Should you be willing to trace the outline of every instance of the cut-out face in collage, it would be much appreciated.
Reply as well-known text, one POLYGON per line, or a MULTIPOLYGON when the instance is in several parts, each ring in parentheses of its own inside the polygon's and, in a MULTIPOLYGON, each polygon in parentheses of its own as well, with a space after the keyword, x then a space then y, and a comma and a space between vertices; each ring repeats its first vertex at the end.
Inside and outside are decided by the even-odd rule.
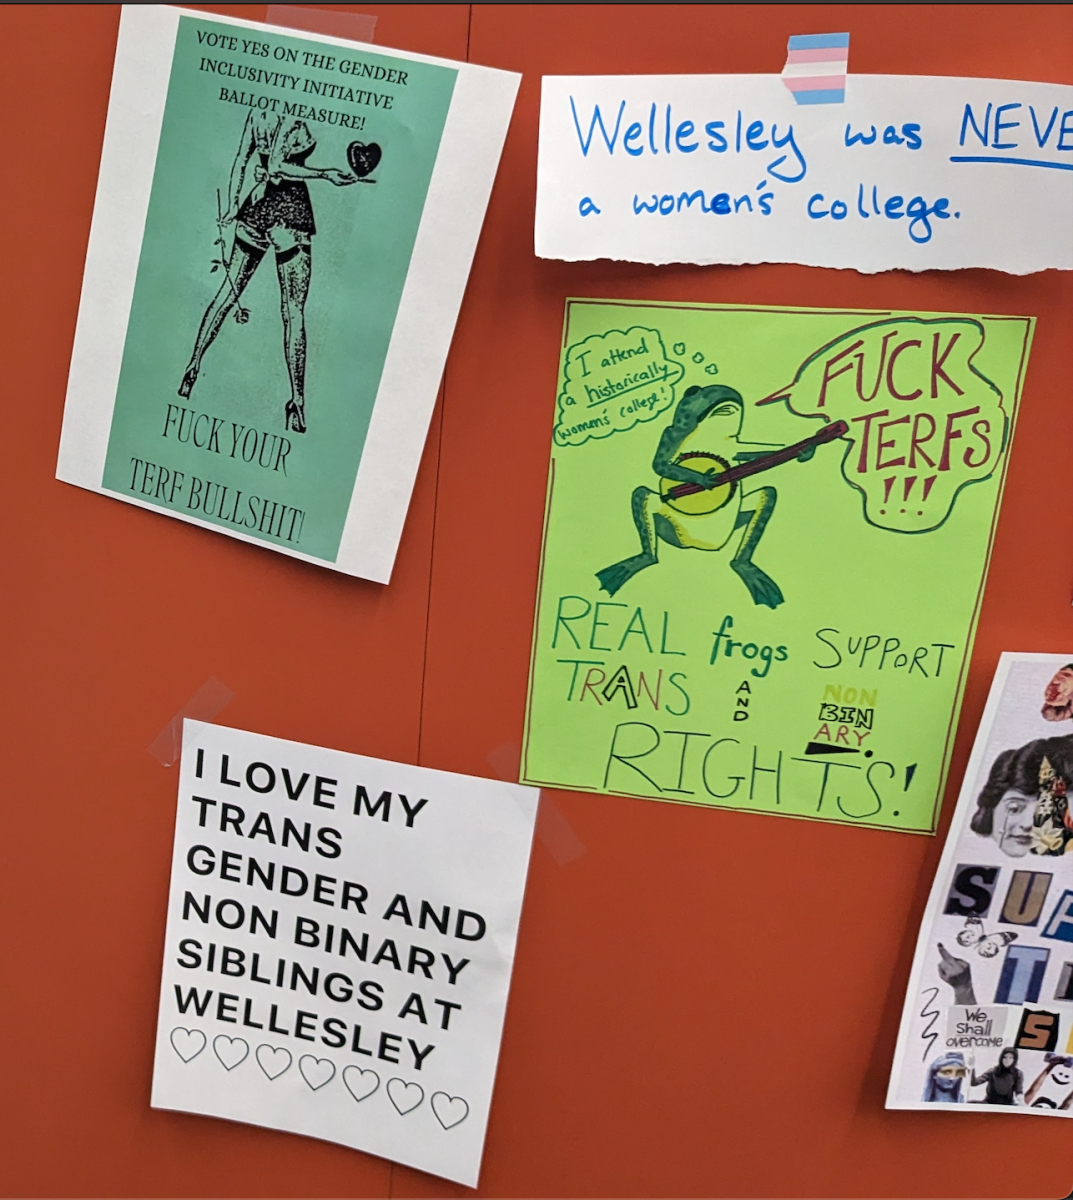
POLYGON ((1067 794, 1073 775, 1073 735, 1057 738, 1037 739, 1019 748, 1004 751, 994 760, 987 782, 977 798, 977 805, 971 819, 971 828, 978 836, 991 838, 1005 855, 1016 859, 1030 854, 1052 856, 1065 854, 1073 839, 1073 829, 1067 794))
POLYGON ((1030 1107, 1067 1110, 1073 1103, 1073 1057, 1067 1055, 1045 1054, 1046 1066, 1026 1093, 1026 1102, 1030 1107))
POLYGON ((942 1054, 930 1064, 923 1097, 925 1101, 943 1103, 964 1103, 966 1098, 964 1094, 967 1069, 963 1054, 956 1052, 942 1054))

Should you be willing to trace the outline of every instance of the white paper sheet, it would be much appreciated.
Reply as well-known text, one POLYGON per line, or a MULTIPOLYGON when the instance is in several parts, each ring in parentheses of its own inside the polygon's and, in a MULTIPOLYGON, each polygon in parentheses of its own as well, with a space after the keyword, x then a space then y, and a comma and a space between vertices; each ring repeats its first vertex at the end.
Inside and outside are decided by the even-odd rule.
MULTIPOLYGON (((381 582, 389 581, 429 422, 521 76, 513 73, 156 4, 123 9, 61 437, 57 478, 336 570, 381 582), (296 114, 318 141, 310 167, 346 166, 338 142, 344 122, 352 122, 350 136, 383 143, 384 160, 366 186, 340 188, 319 180, 310 184, 318 226, 312 240, 307 359, 303 341, 309 430, 292 437, 280 321, 282 294, 273 277, 289 249, 271 245, 235 312, 214 336, 191 396, 178 387, 206 306, 236 261, 210 266, 214 252, 225 262, 242 219, 216 223, 242 167, 197 145, 202 130, 229 147, 239 146, 247 112, 291 124, 296 114), (215 459, 162 441, 159 431, 184 407, 237 432, 247 428, 290 441, 291 478, 261 472, 255 457, 245 479, 223 477, 228 443, 215 459), (172 314, 151 307, 148 332, 162 344, 146 351, 150 338, 132 334, 150 254, 162 239, 151 227, 160 173, 185 152, 197 184, 188 208, 170 214, 163 237, 174 236, 174 293, 189 293, 172 314), (135 390, 157 429, 136 441, 135 456, 180 484, 169 497, 136 462, 129 486, 116 480, 113 459, 125 374, 137 355, 153 360, 135 390), (392 241, 412 247, 399 291, 340 299, 338 267, 333 295, 331 265, 355 259, 345 281, 353 291, 372 278, 392 241), (444 117, 407 95, 406 86, 375 81, 413 75, 420 64, 448 69, 455 82, 444 117), (384 214, 419 191, 426 188, 418 226, 395 233, 384 214), (211 31, 202 60, 177 55, 182 22, 197 22, 199 40, 211 31), (439 139, 430 176, 417 175, 414 141, 434 128, 439 139), (326 347, 339 359, 352 344, 352 366, 317 386, 326 347), (193 492, 192 476, 213 487, 229 486, 228 503, 205 520, 209 491, 193 492), (168 104, 188 126, 159 156, 168 104), (330 514, 317 513, 317 476, 335 481, 330 514), (201 128, 181 107, 196 89, 202 90, 201 128), (325 421, 329 405, 343 413, 361 408, 363 422, 325 421), (277 501, 290 519, 285 537, 273 524, 277 501), (297 473, 304 478, 304 500, 287 495, 297 473), (361 370, 376 373, 361 393, 356 381, 361 370), (370 241, 372 209, 384 232, 370 241), (256 291, 252 321, 240 305, 256 291)), ((242 195, 264 185, 271 165, 249 156, 242 195)))
POLYGON ((868 271, 991 267, 1019 275, 1054 267, 1073 270, 1073 87, 1020 81, 934 77, 849 75, 844 104, 799 106, 778 75, 548 76, 542 81, 535 253, 571 261, 604 258, 653 263, 730 263, 787 262, 868 271))
POLYGON ((187 720, 184 738, 151 1105, 235 1120, 334 1141, 474 1187, 477 1183, 507 998, 539 792, 522 786, 393 763, 187 720))

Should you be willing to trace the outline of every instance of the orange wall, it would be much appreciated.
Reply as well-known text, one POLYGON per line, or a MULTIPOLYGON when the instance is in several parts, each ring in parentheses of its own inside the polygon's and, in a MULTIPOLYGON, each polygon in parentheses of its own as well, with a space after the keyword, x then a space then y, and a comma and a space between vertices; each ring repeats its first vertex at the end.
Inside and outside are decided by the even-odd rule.
MULTIPOLYGON (((379 15, 378 43, 523 71, 525 77, 390 587, 356 581, 56 482, 53 473, 119 13, 107 6, 7 6, 0 10, 3 159, 0 295, 4 552, 2 823, 0 827, 0 1191, 9 1196, 420 1196, 465 1194, 468 1190, 334 1145, 147 1107, 176 781, 144 748, 209 676, 236 693, 219 720, 263 733, 477 774, 498 774, 518 759, 563 303, 566 295, 1031 314, 1039 317, 948 795, 950 805, 999 651, 1073 649, 1073 507, 1068 496, 1073 436, 1073 278, 1053 271, 1021 279, 985 271, 870 275, 788 266, 710 268, 540 262, 531 253, 540 74, 779 71, 789 33, 850 29, 853 71, 1007 76, 1073 83, 1073 7, 1033 5, 339 5, 379 15)), ((1064 1196, 1073 1182, 1066 1127, 1043 1121, 883 1111, 883 1097, 916 929, 941 844, 936 839, 562 792, 538 829, 480 1191, 487 1196, 1064 1196), (744 839, 767 846, 769 873, 758 880, 737 865, 744 839)), ((260 20, 265 6, 204 6, 260 20)))

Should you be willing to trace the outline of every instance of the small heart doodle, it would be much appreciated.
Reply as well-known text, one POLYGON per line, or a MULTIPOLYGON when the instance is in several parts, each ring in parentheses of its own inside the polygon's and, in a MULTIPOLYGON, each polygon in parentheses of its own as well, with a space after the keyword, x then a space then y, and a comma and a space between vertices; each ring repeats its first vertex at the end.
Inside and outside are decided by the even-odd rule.
POLYGON ((287 1071, 292 1064, 292 1054, 284 1047, 274 1047, 268 1044, 262 1044, 257 1049, 255 1056, 260 1067, 269 1080, 274 1080, 287 1071))
POLYGON ((413 1083, 407 1083, 399 1078, 392 1078, 386 1086, 387 1093, 393 1105, 401 1115, 405 1115, 418 1107, 424 1099, 424 1092, 420 1085, 413 1083))
POLYGON ((188 1063, 204 1049, 207 1043, 206 1035, 200 1030, 190 1030, 183 1027, 177 1027, 170 1033, 170 1041, 173 1048, 184 1063, 188 1063))
POLYGON ((343 1083, 354 1099, 359 1102, 371 1096, 378 1088, 380 1084, 380 1079, 377 1073, 370 1069, 363 1069, 354 1065, 345 1067, 342 1073, 343 1083))
POLYGON ((312 1055, 303 1055, 299 1061, 299 1070, 302 1076, 311 1089, 315 1091, 329 1083, 334 1077, 336 1070, 334 1063, 327 1059, 319 1059, 312 1055))
POLYGON ((445 1130, 456 1126, 466 1119, 469 1113, 468 1103, 460 1097, 453 1097, 444 1092, 435 1092, 432 1097, 430 1103, 435 1116, 445 1130))
POLYGON ((249 1054, 249 1045, 243 1038, 231 1038, 222 1034, 216 1036, 213 1041, 213 1050, 220 1062, 229 1072, 243 1062, 249 1054))
POLYGON ((381 147, 376 143, 363 144, 359 141, 354 141, 348 147, 346 153, 348 162, 353 173, 360 179, 364 178, 372 172, 380 162, 382 155, 381 147))

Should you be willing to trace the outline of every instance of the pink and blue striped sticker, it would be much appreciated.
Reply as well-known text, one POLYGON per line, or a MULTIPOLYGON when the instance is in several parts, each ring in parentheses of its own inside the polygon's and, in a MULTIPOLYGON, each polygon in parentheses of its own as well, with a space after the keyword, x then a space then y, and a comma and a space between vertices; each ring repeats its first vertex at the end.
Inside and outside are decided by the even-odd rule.
POLYGON ((783 82, 791 92, 798 104, 831 104, 844 102, 850 34, 846 33, 794 35, 788 39, 787 58, 782 73, 783 82))

